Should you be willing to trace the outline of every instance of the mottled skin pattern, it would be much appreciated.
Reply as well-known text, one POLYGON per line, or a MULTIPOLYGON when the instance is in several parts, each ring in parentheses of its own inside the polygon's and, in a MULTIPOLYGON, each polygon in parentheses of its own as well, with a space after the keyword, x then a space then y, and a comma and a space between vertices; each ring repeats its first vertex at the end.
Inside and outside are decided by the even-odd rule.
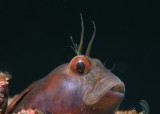
POLYGON ((120 79, 113 74, 103 66, 103 65, 100 61, 96 59, 92 59, 86 56, 81 55, 74 57, 71 62, 60 66, 55 69, 45 77, 42 79, 36 82, 29 92, 24 95, 13 107, 12 104, 8 107, 7 113, 11 113, 15 112, 16 113, 23 109, 37 109, 46 114, 52 113, 57 114, 109 114, 113 114, 118 108, 120 104, 124 97, 124 85, 120 80, 120 79), (70 68, 72 61, 77 57, 82 57, 89 60, 91 65, 91 67, 89 71, 85 74, 78 74, 71 71, 70 68))

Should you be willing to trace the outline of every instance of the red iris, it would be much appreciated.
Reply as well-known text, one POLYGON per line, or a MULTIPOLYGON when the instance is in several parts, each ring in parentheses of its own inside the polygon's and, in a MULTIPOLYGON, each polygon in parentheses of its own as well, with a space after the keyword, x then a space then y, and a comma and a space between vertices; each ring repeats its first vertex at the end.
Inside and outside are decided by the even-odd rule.
POLYGON ((72 73, 76 74, 83 75, 89 72, 91 67, 91 64, 88 58, 84 56, 80 55, 81 56, 77 56, 72 59, 70 63, 70 69, 72 73))

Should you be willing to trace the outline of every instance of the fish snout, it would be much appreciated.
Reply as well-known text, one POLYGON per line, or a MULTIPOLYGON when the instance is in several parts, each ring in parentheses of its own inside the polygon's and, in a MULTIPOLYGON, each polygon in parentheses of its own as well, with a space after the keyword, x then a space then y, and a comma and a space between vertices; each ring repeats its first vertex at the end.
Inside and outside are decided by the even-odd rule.
POLYGON ((88 91, 88 94, 87 92, 85 97, 84 95, 83 101, 84 100, 86 104, 91 105, 96 103, 101 99, 104 97, 105 97, 109 94, 117 95, 117 97, 119 97, 123 98, 125 93, 125 87, 123 83, 118 77, 114 76, 109 76, 111 77, 105 77, 101 79, 96 83, 91 91, 88 91))
POLYGON ((125 95, 125 87, 123 83, 119 78, 114 75, 114 76, 105 77, 101 79, 95 84, 94 88, 90 91, 88 91, 83 98, 83 102, 85 103, 86 108, 88 112, 95 112, 95 114, 99 113, 103 114, 113 114, 119 107, 121 103, 122 102, 125 95))

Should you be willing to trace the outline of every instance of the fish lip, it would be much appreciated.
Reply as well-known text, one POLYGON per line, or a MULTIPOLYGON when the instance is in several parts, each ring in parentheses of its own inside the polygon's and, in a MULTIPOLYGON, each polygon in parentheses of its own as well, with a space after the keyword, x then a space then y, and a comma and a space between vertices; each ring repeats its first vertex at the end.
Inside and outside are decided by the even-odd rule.
POLYGON ((118 84, 114 86, 109 90, 111 91, 120 93, 124 94, 125 92, 125 88, 123 83, 118 83, 118 84))
POLYGON ((107 95, 112 93, 113 94, 117 96, 124 97, 125 93, 125 87, 123 83, 118 77, 114 76, 108 76, 110 77, 105 77, 100 79, 99 81, 95 83, 92 89, 88 90, 88 92, 86 92, 83 98, 83 102, 84 100, 85 104, 90 105, 92 105, 96 103, 102 98, 107 96, 107 95), (104 83, 107 83, 107 81, 109 86, 106 86, 108 85, 104 83))

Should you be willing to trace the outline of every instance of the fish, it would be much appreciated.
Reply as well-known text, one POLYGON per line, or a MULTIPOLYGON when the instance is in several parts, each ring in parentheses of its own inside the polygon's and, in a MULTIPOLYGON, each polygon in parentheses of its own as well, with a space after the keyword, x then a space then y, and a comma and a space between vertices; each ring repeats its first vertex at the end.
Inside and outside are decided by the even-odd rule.
POLYGON ((103 65, 101 61, 95 58, 91 58, 90 55, 92 44, 95 37, 96 29, 95 24, 93 21, 94 31, 92 37, 88 45, 85 55, 81 54, 82 50, 84 35, 84 25, 82 15, 81 15, 81 35, 80 42, 79 46, 76 46, 71 36, 71 40, 73 44, 73 49, 76 54, 76 56, 72 58, 70 62, 59 66, 52 71, 45 77, 39 80, 34 82, 30 85, 21 93, 17 96, 14 99, 11 103, 7 108, 6 112, 7 114, 20 112, 22 110, 26 110, 30 109, 37 110, 45 114, 103 114, 114 114, 119 107, 124 98, 125 94, 125 86, 123 82, 115 75, 103 65))

